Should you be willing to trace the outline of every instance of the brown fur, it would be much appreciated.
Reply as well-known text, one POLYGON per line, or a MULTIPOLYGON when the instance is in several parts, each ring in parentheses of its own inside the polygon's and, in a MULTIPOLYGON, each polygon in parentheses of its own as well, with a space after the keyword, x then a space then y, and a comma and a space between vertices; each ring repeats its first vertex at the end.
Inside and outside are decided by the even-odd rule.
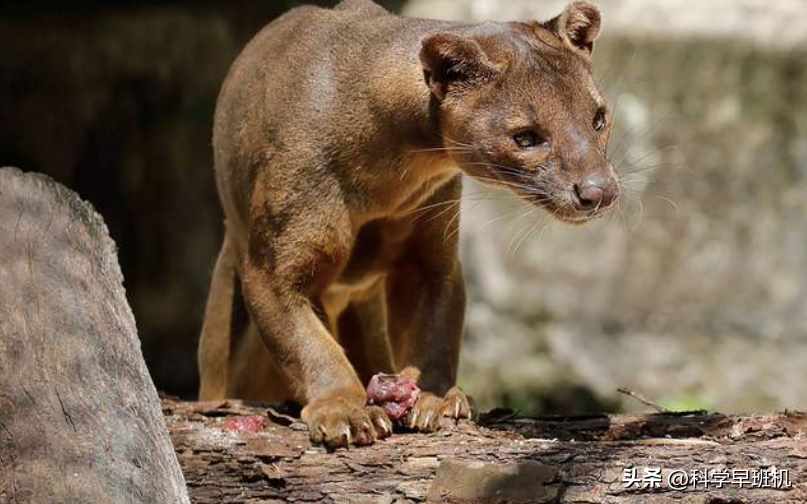
POLYGON ((401 372, 417 379, 424 393, 408 419, 418 430, 434 430, 442 417, 470 416, 469 399, 455 386, 465 305, 462 271, 458 258, 456 204, 461 193, 461 173, 510 189, 567 221, 580 222, 601 214, 617 197, 616 178, 605 155, 609 125, 595 131, 598 109, 606 110, 590 75, 590 56, 600 23, 597 9, 579 1, 550 22, 462 24, 393 16, 368 0, 347 0, 333 10, 299 7, 272 22, 250 42, 229 72, 218 101, 214 131, 215 166, 219 192, 226 217, 226 236, 214 273, 200 347, 201 399, 236 397, 269 401, 300 401, 313 438, 332 446, 367 443, 390 432, 390 423, 381 410, 367 407, 364 385, 375 372, 401 372))

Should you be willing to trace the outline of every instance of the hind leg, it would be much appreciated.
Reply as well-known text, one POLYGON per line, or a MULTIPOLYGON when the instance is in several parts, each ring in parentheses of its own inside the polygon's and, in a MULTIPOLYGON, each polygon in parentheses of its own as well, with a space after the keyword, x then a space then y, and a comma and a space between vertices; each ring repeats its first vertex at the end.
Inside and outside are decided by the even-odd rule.
POLYGON ((221 399, 226 396, 231 334, 232 329, 233 299, 236 277, 235 272, 236 256, 230 239, 226 234, 213 273, 198 350, 198 363, 200 378, 199 400, 221 399))
POLYGON ((338 319, 338 328, 336 332, 338 340, 345 350, 347 356, 359 376, 362 383, 366 386, 373 375, 379 373, 395 373, 395 367, 392 350, 387 331, 387 320, 384 281, 378 281, 370 290, 358 299, 351 300, 338 319))
POLYGON ((275 363, 276 356, 271 354, 262 339, 254 322, 249 321, 240 333, 235 335, 228 378, 227 397, 277 404, 295 399, 292 392, 288 386, 288 379, 275 363))
POLYGON ((270 402, 281 402, 292 398, 283 377, 250 318, 245 306, 241 290, 241 283, 236 269, 237 255, 230 239, 226 235, 214 269, 198 353, 200 377, 199 400, 216 400, 226 398, 237 398, 270 402))

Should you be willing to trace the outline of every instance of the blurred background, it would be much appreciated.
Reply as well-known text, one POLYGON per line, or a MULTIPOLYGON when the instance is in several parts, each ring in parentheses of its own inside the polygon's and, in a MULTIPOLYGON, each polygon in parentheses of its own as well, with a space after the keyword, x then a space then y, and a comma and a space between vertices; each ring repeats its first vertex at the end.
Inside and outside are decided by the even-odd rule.
MULTIPOLYGON (((807 408, 807 0, 719 0, 696 6, 683 0, 601 0, 605 31, 595 50, 595 73, 618 114, 610 155, 625 179, 624 205, 609 218, 581 228, 557 224, 507 195, 468 184, 463 212, 462 250, 469 286, 468 326, 459 382, 483 407, 508 406, 526 413, 570 413, 648 409, 615 391, 621 385, 673 409, 709 408, 732 412, 807 408)), ((296 2, 268 1, 65 1, 0 1, 0 164, 47 173, 88 199, 104 217, 118 246, 128 295, 136 317, 146 359, 159 390, 193 399, 197 385, 195 353, 209 279, 221 237, 222 223, 212 175, 211 124, 217 91, 230 63, 255 31, 296 2)), ((560 12, 566 2, 553 0, 414 0, 382 3, 404 14, 460 20, 549 18, 560 12)))

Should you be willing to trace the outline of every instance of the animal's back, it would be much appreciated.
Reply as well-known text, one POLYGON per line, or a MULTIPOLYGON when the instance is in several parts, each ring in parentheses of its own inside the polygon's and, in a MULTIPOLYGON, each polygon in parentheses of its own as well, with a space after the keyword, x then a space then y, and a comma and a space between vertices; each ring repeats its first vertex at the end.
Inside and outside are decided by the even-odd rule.
MULTIPOLYGON (((270 23, 251 40, 231 67, 218 99, 215 117, 213 139, 217 182, 225 211, 229 219, 245 216, 249 197, 245 189, 251 190, 256 170, 274 164, 269 161, 283 152, 295 151, 297 156, 313 155, 313 151, 325 149, 325 145, 349 120, 338 105, 346 102, 361 103, 360 95, 365 94, 366 76, 355 69, 366 65, 373 52, 382 52, 389 40, 378 40, 391 31, 385 26, 402 20, 367 0, 346 0, 333 9, 305 6, 294 9, 270 23)), ((271 166, 274 171, 283 166, 271 166)))

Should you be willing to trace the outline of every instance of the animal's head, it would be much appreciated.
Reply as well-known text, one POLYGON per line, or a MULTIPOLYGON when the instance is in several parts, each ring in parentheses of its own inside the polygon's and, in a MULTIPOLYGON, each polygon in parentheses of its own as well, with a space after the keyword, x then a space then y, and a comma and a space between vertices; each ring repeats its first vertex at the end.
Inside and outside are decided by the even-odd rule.
POLYGON ((425 78, 437 107, 444 145, 464 172, 484 182, 508 187, 522 197, 549 210, 562 221, 581 223, 599 215, 614 204, 619 195, 618 179, 605 154, 611 129, 611 113, 591 74, 591 57, 601 24, 600 11, 587 2, 573 2, 558 16, 545 23, 490 23, 467 29, 432 34, 423 40, 420 56, 425 78))

